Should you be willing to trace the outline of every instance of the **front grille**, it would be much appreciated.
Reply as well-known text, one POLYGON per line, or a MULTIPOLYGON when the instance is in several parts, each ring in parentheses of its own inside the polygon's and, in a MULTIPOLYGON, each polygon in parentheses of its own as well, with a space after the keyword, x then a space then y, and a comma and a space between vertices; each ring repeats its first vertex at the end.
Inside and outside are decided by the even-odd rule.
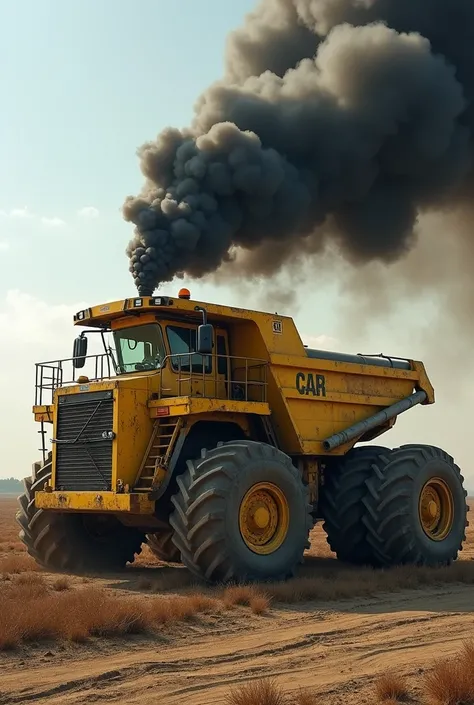
POLYGON ((56 436, 56 489, 67 491, 104 491, 111 490, 112 476, 112 439, 103 439, 101 434, 113 431, 113 391, 104 391, 60 396, 58 400, 58 412, 56 436))

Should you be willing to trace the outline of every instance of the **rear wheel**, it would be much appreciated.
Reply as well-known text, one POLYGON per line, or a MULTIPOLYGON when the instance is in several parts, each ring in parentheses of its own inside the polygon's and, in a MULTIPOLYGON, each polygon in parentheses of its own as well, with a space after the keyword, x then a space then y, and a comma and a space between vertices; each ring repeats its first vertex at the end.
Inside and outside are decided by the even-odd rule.
POLYGON ((276 580, 289 578, 303 559, 304 550, 309 546, 308 537, 312 522, 308 490, 289 457, 272 446, 251 441, 231 441, 211 450, 203 450, 199 459, 187 463, 189 469, 178 478, 179 492, 173 498, 174 510, 170 519, 174 532, 173 541, 180 551, 183 562, 194 575, 209 582, 276 580))
POLYGON ((466 499, 467 493, 463 485, 464 480, 458 467, 451 456, 437 447, 424 445, 405 445, 393 451, 377 465, 376 471, 366 483, 368 491, 364 500, 366 511, 364 521, 368 530, 368 537, 378 562, 385 566, 405 564, 433 566, 448 565, 456 559, 465 539, 465 531, 468 524, 466 499))
POLYGON ((50 455, 46 463, 34 463, 32 477, 24 480, 25 491, 19 498, 20 507, 15 517, 21 528, 19 536, 30 554, 37 563, 50 570, 77 573, 92 571, 117 570, 134 561, 136 555, 141 552, 141 546, 145 538, 140 532, 122 525, 116 518, 102 515, 71 513, 62 513, 38 509, 35 504, 35 492, 43 489, 45 482, 51 478, 51 469, 52 463, 50 455))
POLYGON ((147 534, 146 538, 147 544, 154 555, 159 560, 163 562, 180 563, 181 559, 180 552, 173 542, 173 530, 170 528, 169 530, 165 530, 152 534, 147 534))
POLYGON ((363 499, 367 491, 366 480, 370 478, 373 471, 373 464, 377 462, 380 456, 390 454, 390 449, 380 446, 364 446, 352 449, 347 455, 328 467, 324 477, 324 485, 321 489, 319 506, 324 520, 323 528, 327 535, 327 542, 339 560, 356 565, 370 565, 374 559, 372 547, 367 539, 367 528, 363 521, 365 510, 363 499))

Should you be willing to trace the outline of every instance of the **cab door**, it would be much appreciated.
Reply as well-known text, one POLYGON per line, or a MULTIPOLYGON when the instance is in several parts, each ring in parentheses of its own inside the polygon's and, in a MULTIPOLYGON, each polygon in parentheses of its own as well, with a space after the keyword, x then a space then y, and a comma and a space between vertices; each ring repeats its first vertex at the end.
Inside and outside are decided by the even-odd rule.
POLYGON ((214 345, 212 355, 203 356, 196 352, 197 342, 197 326, 182 322, 170 323, 166 324, 166 335, 170 353, 170 364, 174 378, 173 389, 170 395, 226 399, 228 394, 229 370, 227 331, 217 326, 214 330, 214 345))
POLYGON ((215 335, 214 350, 216 369, 217 373, 216 380, 216 398, 223 399, 231 399, 231 367, 229 353, 229 345, 228 334, 226 330, 222 328, 215 328, 215 335))

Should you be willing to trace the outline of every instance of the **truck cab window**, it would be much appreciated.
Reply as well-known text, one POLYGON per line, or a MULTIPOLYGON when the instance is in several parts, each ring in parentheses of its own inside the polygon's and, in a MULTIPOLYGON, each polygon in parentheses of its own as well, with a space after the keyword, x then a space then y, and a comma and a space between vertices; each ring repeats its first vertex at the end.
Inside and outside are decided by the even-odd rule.
POLYGON ((158 324, 149 324, 124 329, 114 332, 114 340, 118 362, 117 374, 124 374, 137 371, 155 370, 160 369, 165 356, 165 350, 161 328, 158 324))
POLYGON ((167 333, 171 356, 171 362, 172 366, 175 371, 191 371, 197 373, 202 373, 204 364, 204 369, 205 373, 212 373, 212 356, 209 355, 203 356, 195 352, 197 344, 197 332, 196 328, 190 328, 179 326, 167 326, 167 333))
POLYGON ((217 344, 218 366, 218 373, 221 375, 228 375, 228 368, 227 349, 226 340, 223 335, 217 335, 217 344))

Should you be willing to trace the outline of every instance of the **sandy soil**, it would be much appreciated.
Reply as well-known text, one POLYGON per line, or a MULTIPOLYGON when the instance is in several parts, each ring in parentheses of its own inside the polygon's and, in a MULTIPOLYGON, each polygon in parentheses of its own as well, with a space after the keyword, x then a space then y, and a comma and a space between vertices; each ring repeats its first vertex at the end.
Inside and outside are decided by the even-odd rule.
MULTIPOLYGON (((144 705, 154 703, 200 705, 224 702, 230 686, 255 678, 272 675, 289 692, 304 686, 320 694, 324 703, 373 703, 373 684, 377 676, 392 668, 413 678, 416 698, 416 679, 438 656, 454 654, 466 639, 474 636, 474 611, 473 586, 454 585, 332 602, 316 602, 287 606, 275 602, 266 616, 253 615, 243 608, 204 617, 170 627, 155 637, 102 640, 92 639, 85 644, 33 644, 12 652, 0 653, 0 703, 91 703, 103 700, 144 705)), ((159 566, 146 551, 137 567, 128 569, 124 575, 97 581, 116 592, 139 592, 144 578, 172 575, 175 583, 183 569, 159 566)), ((0 556, 20 552, 12 517, 15 505, 11 499, 0 500, 0 556)), ((324 563, 337 570, 337 565, 328 550, 321 529, 314 530, 310 554, 324 556, 324 563)), ((474 519, 471 515, 471 525, 462 560, 474 560, 474 519)))

